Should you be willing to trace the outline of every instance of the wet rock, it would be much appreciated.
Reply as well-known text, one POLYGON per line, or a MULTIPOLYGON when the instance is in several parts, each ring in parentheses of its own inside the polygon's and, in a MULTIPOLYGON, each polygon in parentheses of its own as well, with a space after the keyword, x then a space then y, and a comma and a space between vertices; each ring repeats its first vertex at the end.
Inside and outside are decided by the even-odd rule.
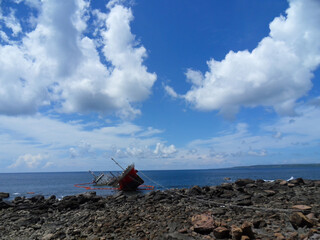
POLYGON ((10 194, 9 193, 1 192, 0 193, 0 199, 7 198, 9 198, 10 194))

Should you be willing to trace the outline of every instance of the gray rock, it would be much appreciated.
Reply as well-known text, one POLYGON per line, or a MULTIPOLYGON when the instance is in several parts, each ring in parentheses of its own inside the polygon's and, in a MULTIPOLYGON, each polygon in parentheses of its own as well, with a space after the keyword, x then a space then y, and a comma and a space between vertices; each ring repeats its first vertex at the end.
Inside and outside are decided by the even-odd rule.
POLYGON ((235 184, 238 186, 246 186, 247 184, 251 184, 255 183, 255 181, 251 179, 239 179, 235 181, 235 184))

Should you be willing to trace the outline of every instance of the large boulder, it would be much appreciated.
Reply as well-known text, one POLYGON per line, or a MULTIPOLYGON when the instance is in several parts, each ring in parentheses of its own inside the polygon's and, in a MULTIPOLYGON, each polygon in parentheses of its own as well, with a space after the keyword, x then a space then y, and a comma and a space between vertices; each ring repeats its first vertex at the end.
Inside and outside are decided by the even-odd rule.
POLYGON ((297 229, 300 227, 305 227, 305 226, 309 227, 309 228, 313 226, 313 222, 302 213, 300 212, 296 212, 291 215, 289 220, 294 228, 297 229))
POLYGON ((212 232, 214 227, 214 221, 212 216, 208 213, 206 213, 202 214, 196 215, 191 218, 191 223, 192 221, 194 231, 201 234, 208 234, 212 232))

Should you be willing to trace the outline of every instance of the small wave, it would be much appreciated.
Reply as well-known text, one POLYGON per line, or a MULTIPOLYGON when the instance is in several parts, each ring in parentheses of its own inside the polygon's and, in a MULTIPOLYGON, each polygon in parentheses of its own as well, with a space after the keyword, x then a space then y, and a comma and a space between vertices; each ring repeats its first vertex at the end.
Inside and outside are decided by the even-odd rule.
POLYGON ((13 193, 13 195, 19 195, 21 193, 13 193))
POLYGON ((265 182, 274 182, 276 180, 266 180, 264 179, 265 182))
POLYGON ((292 175, 287 181, 293 180, 294 178, 292 175))

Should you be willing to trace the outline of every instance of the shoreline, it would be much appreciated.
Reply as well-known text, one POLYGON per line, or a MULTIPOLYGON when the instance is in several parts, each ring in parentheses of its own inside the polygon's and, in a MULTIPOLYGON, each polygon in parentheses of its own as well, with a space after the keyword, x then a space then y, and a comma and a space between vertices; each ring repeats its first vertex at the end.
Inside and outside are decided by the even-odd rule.
POLYGON ((153 191, 146 194, 137 194, 120 192, 114 195, 105 197, 97 196, 95 192, 89 192, 72 196, 67 196, 60 200, 53 196, 46 199, 42 195, 37 195, 30 198, 17 197, 12 201, 0 201, 0 222, 5 223, 0 226, 0 239, 161 239, 320 239, 320 180, 308 180, 299 178, 291 180, 277 180, 270 182, 261 180, 239 179, 234 182, 223 183, 218 186, 194 187, 186 189, 174 189, 162 191, 153 191))

